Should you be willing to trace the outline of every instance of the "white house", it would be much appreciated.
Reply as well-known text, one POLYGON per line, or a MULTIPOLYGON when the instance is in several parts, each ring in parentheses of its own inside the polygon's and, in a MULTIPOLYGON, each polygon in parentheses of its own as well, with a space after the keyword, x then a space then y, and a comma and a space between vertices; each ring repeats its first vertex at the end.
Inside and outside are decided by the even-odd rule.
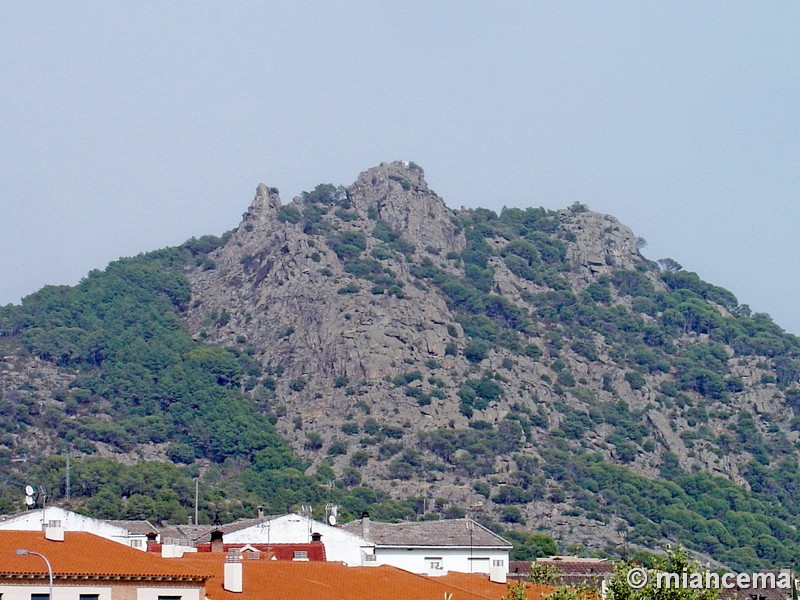
POLYGON ((280 516, 270 516, 253 519, 245 519, 218 527, 215 531, 210 533, 210 539, 215 539, 220 532, 223 544, 305 544, 320 540, 325 548, 325 556, 328 561, 341 562, 350 566, 361 566, 364 562, 364 555, 373 553, 371 544, 357 535, 340 527, 330 525, 296 514, 289 514, 280 516))
POLYGON ((146 550, 148 538, 155 539, 159 531, 147 521, 105 521, 89 517, 55 506, 43 509, 30 510, 10 516, 0 517, 0 530, 35 531, 42 531, 49 528, 55 530, 74 532, 87 532, 141 550, 146 550))
POLYGON ((389 523, 375 522, 366 517, 346 524, 341 528, 359 536, 371 545, 373 556, 366 559, 365 564, 390 565, 416 573, 431 575, 444 575, 449 571, 490 574, 493 579, 504 581, 509 569, 509 553, 513 545, 470 518, 433 521, 389 523))

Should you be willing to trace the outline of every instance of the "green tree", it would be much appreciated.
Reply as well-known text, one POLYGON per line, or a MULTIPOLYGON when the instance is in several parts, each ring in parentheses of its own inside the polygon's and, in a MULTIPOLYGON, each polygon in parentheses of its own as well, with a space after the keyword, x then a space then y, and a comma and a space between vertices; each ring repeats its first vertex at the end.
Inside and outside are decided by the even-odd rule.
POLYGON ((507 584, 508 593, 500 598, 502 600, 528 600, 527 591, 529 584, 524 581, 520 581, 516 582, 511 582, 507 584))
POLYGON ((645 570, 639 565, 631 562, 620 565, 608 583, 608 600, 716 600, 720 591, 716 589, 696 589, 671 586, 658 587, 656 574, 660 572, 681 574, 685 572, 690 574, 706 571, 697 561, 692 560, 689 552, 681 547, 671 547, 667 546, 665 556, 656 557, 650 569, 645 570), (634 587, 631 582, 643 581, 643 585, 634 587))
POLYGON ((528 577, 529 581, 536 584, 551 585, 559 584, 563 578, 563 571, 556 567, 548 564, 538 563, 534 561, 531 565, 530 571, 528 577))

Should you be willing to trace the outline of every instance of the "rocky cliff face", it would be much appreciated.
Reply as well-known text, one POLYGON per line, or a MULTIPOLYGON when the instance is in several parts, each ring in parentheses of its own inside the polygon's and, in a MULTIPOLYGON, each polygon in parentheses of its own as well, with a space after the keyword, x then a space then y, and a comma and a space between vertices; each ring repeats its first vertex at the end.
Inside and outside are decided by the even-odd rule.
MULTIPOLYGON (((634 233, 612 217, 595 213, 579 205, 554 213, 521 212, 495 232, 479 236, 476 211, 452 211, 426 184, 422 169, 412 163, 392 162, 364 171, 345 192, 305 196, 283 206, 276 190, 262 185, 229 242, 211 255, 211 263, 190 272, 194 299, 188 317, 194 336, 252 353, 267 375, 252 390, 277 417, 279 429, 299 452, 318 463, 324 458, 341 474, 359 450, 370 458, 359 466, 367 481, 399 495, 441 496, 461 505, 492 506, 486 494, 477 494, 474 482, 459 475, 459 465, 488 460, 494 486, 514 482, 525 460, 544 461, 540 445, 556 430, 580 451, 595 452, 652 477, 673 457, 685 471, 708 471, 748 486, 741 470, 752 455, 739 446, 721 454, 718 443, 739 411, 755 414, 759 434, 797 441, 796 431, 770 429, 770 415, 790 419, 781 391, 769 382, 772 371, 762 358, 730 355, 732 375, 752 384, 722 400, 705 398, 690 390, 678 398, 697 409, 678 406, 664 392, 680 373, 657 362, 634 375, 618 345, 628 326, 640 332, 659 322, 659 309, 650 298, 667 289, 654 265, 640 255, 634 233), (438 463, 433 445, 420 444, 420 433, 451 431, 463 436, 477 428, 498 428, 514 438, 509 450, 482 457, 465 442, 438 463), (559 317, 543 318, 544 305, 563 292, 595 297, 619 323, 612 329, 570 310, 581 326, 559 317), (471 289, 481 290, 482 315, 474 318, 452 277, 471 280, 471 289), (596 420, 605 407, 616 407, 644 431, 627 443, 624 420, 596 420), (401 472, 390 459, 419 454, 434 461, 417 473, 401 472), (528 232, 524 240, 501 232, 513 230, 521 221, 535 218, 547 235, 528 232), (497 343, 482 343, 480 327, 493 327, 515 321, 513 337, 498 329, 497 343), (473 263, 462 259, 473 247, 485 253, 473 263), (704 426, 703 435, 686 436, 698 426, 698 417, 704 426), (530 272, 547 261, 561 266, 530 272), (511 424, 522 414, 525 433, 511 424)), ((535 497, 523 507, 527 520, 548 527, 564 540, 589 544, 617 538, 615 518, 601 524, 578 514, 566 516, 569 499, 535 497), (580 526, 592 522, 591 537, 580 526)), ((669 350, 674 354, 708 341, 709 336, 687 329, 669 350)), ((638 359, 661 344, 637 345, 638 359)), ((727 314, 720 305, 711 312, 727 314)))
MULTIPOLYGON (((387 293, 373 294, 369 286, 344 270, 344 264, 323 237, 305 232, 303 222, 292 223, 279 220, 281 204, 277 193, 259 185, 255 199, 229 243, 212 256, 217 268, 193 274, 194 305, 189 318, 196 335, 209 334, 213 341, 234 344, 244 332, 247 344, 259 350, 259 359, 269 371, 282 371, 280 392, 288 392, 289 380, 304 379, 306 390, 296 396, 302 405, 309 395, 344 396, 344 389, 333 392, 336 380, 380 386, 385 378, 395 376, 405 364, 444 358, 448 334, 445 326, 453 321, 443 300, 415 286, 404 286, 402 297, 387 293), (209 315, 225 311, 230 317, 225 324, 209 328, 209 315), (344 291, 348 283, 359 288, 344 291)), ((328 213, 325 222, 333 229, 363 235, 366 241, 365 255, 382 243, 369 235, 376 221, 367 218, 370 210, 401 235, 410 233, 431 247, 446 249, 463 247, 464 241, 451 220, 453 215, 427 187, 420 171, 393 162, 365 172, 347 192, 350 200, 348 215, 358 215, 352 222, 328 213)), ((408 281, 408 264, 388 258, 386 267, 398 281, 408 281)), ((330 418, 329 407, 338 413, 342 399, 320 412, 330 418)), ((302 211, 308 207, 298 197, 292 205, 302 211)))

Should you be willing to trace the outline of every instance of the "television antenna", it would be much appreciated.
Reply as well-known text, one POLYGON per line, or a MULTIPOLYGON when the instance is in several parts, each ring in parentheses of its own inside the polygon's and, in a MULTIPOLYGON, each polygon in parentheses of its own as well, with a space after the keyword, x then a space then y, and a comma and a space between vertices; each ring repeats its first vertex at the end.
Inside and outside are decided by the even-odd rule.
POLYGON ((28 510, 36 507, 37 503, 41 500, 41 504, 43 511, 43 520, 44 518, 44 512, 46 509, 46 504, 47 494, 45 488, 41 486, 34 487, 30 485, 26 485, 24 489, 25 497, 24 501, 28 510))
POLYGON ((306 519, 308 527, 308 537, 309 541, 311 540, 312 526, 311 516, 313 512, 313 508, 309 505, 301 505, 301 512, 302 516, 306 519))
POLYGON ((473 541, 474 529, 474 523, 472 519, 468 515, 466 519, 466 527, 469 532, 470 542, 470 573, 472 573, 473 567, 473 555, 474 545, 473 541))
POLYGON ((326 505, 326 519, 327 523, 331 526, 335 526, 337 524, 338 514, 338 506, 330 503, 326 505))
POLYGON ((71 445, 66 451, 66 466, 65 489, 65 494, 66 502, 69 503, 71 495, 71 445))

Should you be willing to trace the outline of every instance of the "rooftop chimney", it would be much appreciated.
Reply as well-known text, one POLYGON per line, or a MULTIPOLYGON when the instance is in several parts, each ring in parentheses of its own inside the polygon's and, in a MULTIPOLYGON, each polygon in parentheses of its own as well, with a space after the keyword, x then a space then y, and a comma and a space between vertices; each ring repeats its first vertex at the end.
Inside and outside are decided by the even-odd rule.
POLYGON ((211 543, 211 552, 222 552, 224 549, 224 544, 223 535, 221 531, 212 531, 210 535, 211 537, 210 541, 211 543))
POLYGON ((226 560, 224 567, 224 575, 223 588, 227 591, 237 593, 243 592, 243 569, 241 552, 237 549, 229 551, 226 560))
POLYGON ((46 526, 44 531, 46 540, 53 541, 63 542, 65 538, 65 531, 63 527, 59 526, 46 526))
POLYGON ((496 583, 500 583, 505 584, 507 581, 507 572, 505 567, 497 566, 491 566, 489 576, 491 582, 496 583))
POLYGON ((370 521, 369 514, 366 510, 362 514, 361 524, 362 528, 362 535, 365 539, 369 539, 370 531, 370 521))

